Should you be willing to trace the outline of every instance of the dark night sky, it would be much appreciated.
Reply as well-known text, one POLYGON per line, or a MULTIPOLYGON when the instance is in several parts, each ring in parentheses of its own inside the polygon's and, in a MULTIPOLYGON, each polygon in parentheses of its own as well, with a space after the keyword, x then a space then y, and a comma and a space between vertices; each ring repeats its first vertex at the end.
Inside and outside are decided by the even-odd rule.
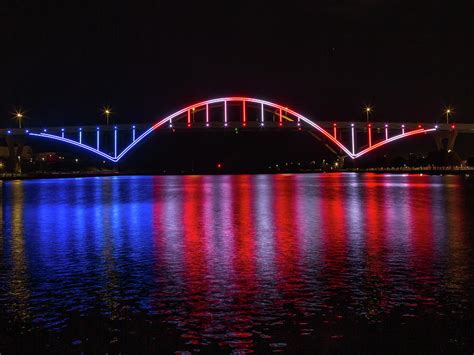
POLYGON ((116 119, 123 122, 138 121, 147 122, 197 100, 224 95, 241 94, 282 102, 315 119, 348 119, 363 118, 361 108, 366 102, 375 105, 377 117, 382 120, 439 119, 444 104, 455 106, 457 120, 474 122, 474 20, 474 2, 366 0, 287 2, 281 5, 252 1, 209 3, 200 1, 134 2, 124 5, 94 1, 5 1, 1 4, 0 34, 2 43, 0 112, 3 126, 8 125, 13 105, 23 105, 28 111, 32 125, 96 122, 100 105, 107 102, 117 110, 116 119))

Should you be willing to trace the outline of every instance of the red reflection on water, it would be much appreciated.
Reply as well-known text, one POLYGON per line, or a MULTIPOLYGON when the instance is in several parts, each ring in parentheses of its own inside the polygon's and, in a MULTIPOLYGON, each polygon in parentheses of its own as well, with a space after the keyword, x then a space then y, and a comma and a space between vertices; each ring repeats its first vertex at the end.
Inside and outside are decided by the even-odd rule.
MULTIPOLYGON (((203 207, 208 207, 204 204, 203 183, 203 178, 195 176, 185 176, 183 179, 183 209, 182 218, 180 222, 183 227, 184 233, 184 239, 183 243, 184 251, 184 275, 187 294, 193 306, 189 310, 191 316, 199 316, 204 315, 207 310, 207 304, 202 302, 194 302, 207 293, 208 287, 207 276, 209 271, 206 266, 207 257, 205 247, 206 242, 202 217, 203 213, 203 207)), ((206 221, 207 224, 213 221, 206 221)))
POLYGON ((276 277, 278 281, 278 286, 284 298, 292 298, 295 303, 299 303, 296 294, 301 286, 301 276, 299 272, 300 252, 298 245, 299 235, 298 236, 299 228, 297 227, 298 219, 296 215, 297 209, 296 201, 297 193, 295 175, 276 175, 272 177, 273 179, 273 187, 272 196, 274 197, 273 204, 270 208, 274 210, 274 219, 270 222, 274 227, 275 245, 276 277))
POLYGON ((243 293, 237 297, 248 298, 247 292, 255 289, 255 274, 256 270, 255 259, 255 239, 252 213, 253 215, 253 206, 254 200, 252 177, 248 175, 234 176, 231 182, 233 204, 232 209, 232 224, 235 225, 235 241, 238 254, 231 256, 234 264, 236 287, 243 293))
POLYGON ((385 211, 391 207, 385 205, 387 192, 389 185, 385 185, 384 176, 376 174, 366 174, 367 179, 364 184, 365 200, 364 211, 364 216, 366 248, 366 260, 367 266, 365 270, 365 279, 366 287, 370 287, 375 284, 379 284, 378 292, 366 300, 366 305, 367 317, 376 317, 390 306, 389 294, 386 287, 389 283, 389 275, 386 269, 386 222, 384 216, 385 211))
MULTIPOLYGON (((297 175, 180 177, 172 198, 157 187, 153 209, 153 224, 159 269, 168 271, 183 278, 175 288, 179 312, 168 318, 177 324, 188 344, 199 344, 210 338, 217 339, 220 345, 249 349, 254 346, 252 333, 261 318, 275 320, 275 324, 283 324, 280 315, 286 318, 316 316, 324 321, 332 335, 339 336, 336 324, 349 313, 361 315, 370 321, 382 319, 396 307, 416 307, 420 304, 432 306, 436 301, 433 295, 439 278, 434 269, 437 234, 445 235, 434 226, 433 216, 447 214, 433 209, 441 206, 439 201, 432 201, 441 188, 427 177, 409 176, 389 176, 370 174, 354 177, 342 174, 327 174, 323 176, 302 177, 297 175)), ((463 215, 459 208, 459 189, 453 189, 449 215, 453 247, 461 254, 455 235, 466 227, 457 228, 456 213, 463 215)), ((456 265, 453 272, 461 275, 460 265, 456 265)), ((263 334, 269 331, 258 329, 263 334)))
POLYGON ((347 229, 351 227, 346 224, 346 218, 349 213, 352 213, 347 206, 345 199, 345 188, 342 182, 343 175, 339 173, 332 174, 321 184, 319 212, 321 214, 320 223, 321 223, 320 230, 323 247, 322 255, 323 263, 323 279, 325 271, 331 275, 327 278, 328 290, 336 293, 338 288, 343 288, 346 283, 344 276, 347 268, 347 229))

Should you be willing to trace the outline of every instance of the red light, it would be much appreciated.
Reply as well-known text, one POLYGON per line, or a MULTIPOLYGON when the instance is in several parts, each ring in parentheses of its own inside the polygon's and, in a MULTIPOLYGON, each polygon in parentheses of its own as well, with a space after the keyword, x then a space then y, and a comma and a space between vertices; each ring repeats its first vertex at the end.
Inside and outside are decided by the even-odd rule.
POLYGON ((283 125, 281 121, 279 124, 280 127, 283 125))
POLYGON ((422 128, 422 127, 419 123, 418 128, 422 128))
POLYGON ((453 129, 456 127, 454 124, 450 127, 453 129))
POLYGON ((336 127, 338 125, 335 123, 333 123, 333 126, 336 127))
POLYGON ((218 163, 217 166, 218 169, 221 169, 222 168, 222 164, 220 163, 218 163))
POLYGON ((370 123, 368 126, 369 128, 373 126, 371 125, 370 123))

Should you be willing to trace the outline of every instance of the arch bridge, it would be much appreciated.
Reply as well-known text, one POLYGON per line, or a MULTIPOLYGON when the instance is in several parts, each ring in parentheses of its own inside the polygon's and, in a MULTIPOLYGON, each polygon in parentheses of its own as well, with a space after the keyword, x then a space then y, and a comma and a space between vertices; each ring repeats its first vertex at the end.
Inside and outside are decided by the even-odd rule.
POLYGON ((308 130, 313 136, 324 141, 327 147, 340 156, 346 156, 352 159, 357 159, 392 142, 409 137, 437 131, 450 133, 450 137, 455 137, 459 130, 474 132, 474 125, 466 124, 462 125, 403 123, 378 123, 314 121, 299 113, 285 106, 264 100, 246 97, 223 97, 199 102, 181 109, 159 120, 150 126, 143 124, 136 125, 132 124, 87 126, 10 129, 0 129, 0 135, 9 136, 24 135, 61 142, 73 145, 98 155, 114 163, 118 162, 151 134, 159 129, 241 129, 250 130, 279 129, 308 130), (102 144, 106 137, 111 144, 102 144))

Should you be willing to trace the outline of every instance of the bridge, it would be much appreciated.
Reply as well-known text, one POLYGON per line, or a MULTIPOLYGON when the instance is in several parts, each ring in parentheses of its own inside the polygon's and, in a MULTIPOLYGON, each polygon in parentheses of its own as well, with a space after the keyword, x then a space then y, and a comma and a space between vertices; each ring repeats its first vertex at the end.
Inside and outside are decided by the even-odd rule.
POLYGON ((161 119, 151 125, 141 124, 53 127, 0 129, 0 136, 7 137, 7 144, 13 137, 24 136, 52 140, 76 146, 116 163, 151 134, 159 129, 193 129, 222 130, 241 129, 250 130, 277 129, 306 130, 315 137, 325 142, 326 146, 340 157, 356 159, 395 141, 417 135, 422 135, 436 132, 435 138, 438 149, 452 149, 457 133, 474 133, 474 124, 425 124, 409 122, 405 123, 378 123, 314 121, 285 106, 264 100, 246 97, 225 97, 195 103, 161 119), (442 141, 447 139, 446 148, 442 141), (109 144, 104 144, 104 138, 109 144))

